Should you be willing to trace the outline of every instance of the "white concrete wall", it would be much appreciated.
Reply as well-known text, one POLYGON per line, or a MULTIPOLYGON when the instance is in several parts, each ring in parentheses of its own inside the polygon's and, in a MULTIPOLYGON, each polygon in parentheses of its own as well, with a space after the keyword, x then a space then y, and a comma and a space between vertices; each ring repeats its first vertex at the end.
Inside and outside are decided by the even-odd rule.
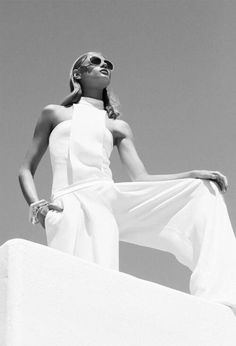
POLYGON ((196 297, 143 280, 139 279, 127 274, 105 269, 48 247, 20 239, 14 239, 7 242, 0 247, 0 346, 7 346, 158 346, 236 346, 236 318, 230 308, 218 304, 210 303, 196 297))

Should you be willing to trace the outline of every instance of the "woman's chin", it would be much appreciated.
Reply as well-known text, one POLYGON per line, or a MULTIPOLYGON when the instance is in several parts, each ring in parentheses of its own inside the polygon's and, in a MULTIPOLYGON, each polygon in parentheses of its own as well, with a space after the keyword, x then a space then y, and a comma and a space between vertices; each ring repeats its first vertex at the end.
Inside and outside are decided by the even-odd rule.
POLYGON ((99 81, 100 87, 106 88, 110 83, 110 77, 105 75, 103 76, 102 77, 99 81))

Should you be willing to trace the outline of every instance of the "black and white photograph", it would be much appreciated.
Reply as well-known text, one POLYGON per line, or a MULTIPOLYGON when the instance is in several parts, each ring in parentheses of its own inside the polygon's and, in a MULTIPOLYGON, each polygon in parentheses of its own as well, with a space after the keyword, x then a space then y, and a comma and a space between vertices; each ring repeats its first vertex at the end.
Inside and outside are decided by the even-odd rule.
POLYGON ((236 2, 228 0, 26 0, 0 0, 0 128, 1 134, 0 207, 0 346, 236 346, 236 2))

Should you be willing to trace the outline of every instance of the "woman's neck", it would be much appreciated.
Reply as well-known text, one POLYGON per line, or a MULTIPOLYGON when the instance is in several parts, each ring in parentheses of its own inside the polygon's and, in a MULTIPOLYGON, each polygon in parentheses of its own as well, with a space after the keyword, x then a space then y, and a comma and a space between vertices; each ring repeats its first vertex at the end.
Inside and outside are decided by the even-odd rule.
POLYGON ((91 90, 83 90, 82 96, 86 97, 95 98, 93 99, 103 100, 103 90, 97 89, 91 89, 93 90, 89 89, 91 90))

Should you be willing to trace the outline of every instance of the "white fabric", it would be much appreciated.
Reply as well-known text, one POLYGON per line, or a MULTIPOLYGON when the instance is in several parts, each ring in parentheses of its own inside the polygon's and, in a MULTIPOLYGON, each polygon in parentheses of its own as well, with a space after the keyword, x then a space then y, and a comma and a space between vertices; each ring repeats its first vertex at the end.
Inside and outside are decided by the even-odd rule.
POLYGON ((149 182, 131 182, 117 183, 113 181, 109 165, 109 159, 112 149, 112 137, 105 125, 106 114, 101 105, 102 101, 86 98, 82 98, 78 105, 74 105, 74 112, 72 120, 61 123, 50 137, 50 150, 53 172, 52 201, 63 208, 63 212, 49 211, 45 220, 48 245, 55 248, 111 269, 119 270, 119 240, 170 252, 176 256, 177 260, 192 270, 190 282, 190 290, 191 294, 213 301, 222 303, 236 308, 236 242, 226 207, 222 196, 217 187, 214 183, 197 179, 181 179, 169 181, 149 182))

